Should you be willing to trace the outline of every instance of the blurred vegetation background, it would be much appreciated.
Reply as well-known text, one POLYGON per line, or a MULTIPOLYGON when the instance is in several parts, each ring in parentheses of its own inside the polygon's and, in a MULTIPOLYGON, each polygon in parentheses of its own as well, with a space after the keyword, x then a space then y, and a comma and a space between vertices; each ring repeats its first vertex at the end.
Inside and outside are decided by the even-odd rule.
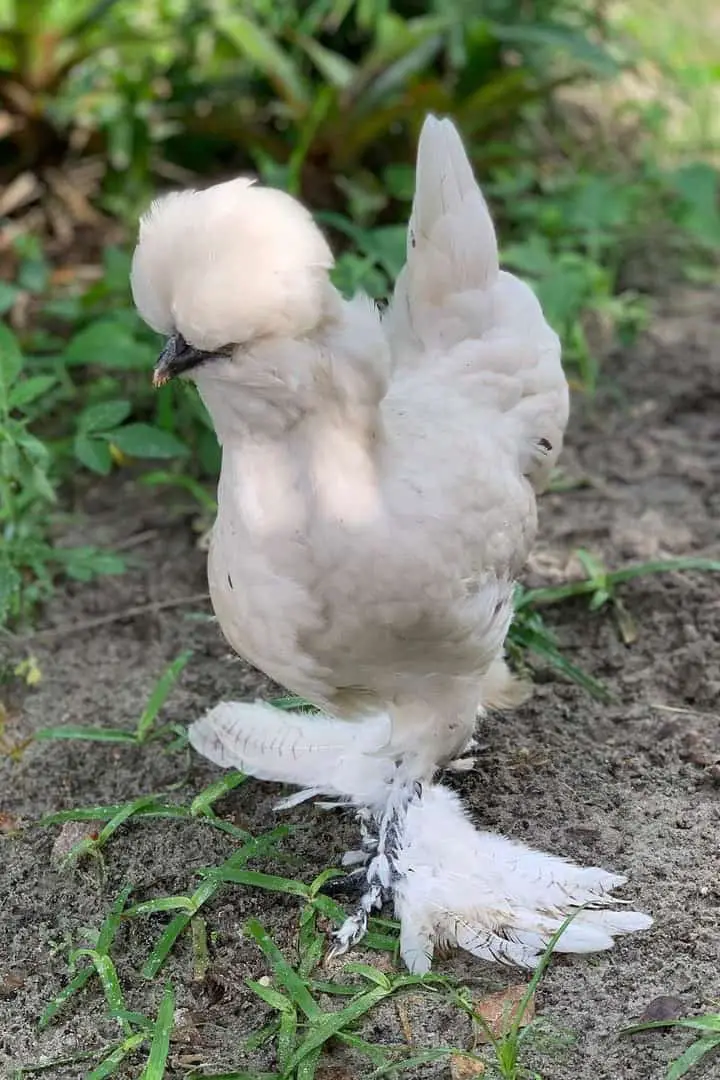
POLYGON ((336 283, 347 292, 362 287, 380 299, 402 263, 417 133, 427 111, 453 116, 464 133, 499 226, 505 263, 531 280, 564 342, 569 375, 578 391, 592 395, 601 376, 601 356, 616 343, 628 343, 648 319, 649 300, 682 275, 703 283, 714 279, 719 238, 718 171, 720 160, 720 8, 705 0, 277 0, 0 0, 0 400, 0 622, 27 618, 63 574, 82 579, 124 568, 118 555, 64 541, 88 478, 128 469, 143 484, 180 486, 207 508, 219 458, 214 436, 194 391, 174 384, 153 393, 148 379, 158 343, 136 318, 129 298, 128 271, 137 218, 155 192, 251 172, 304 198, 321 219, 340 254, 336 283))

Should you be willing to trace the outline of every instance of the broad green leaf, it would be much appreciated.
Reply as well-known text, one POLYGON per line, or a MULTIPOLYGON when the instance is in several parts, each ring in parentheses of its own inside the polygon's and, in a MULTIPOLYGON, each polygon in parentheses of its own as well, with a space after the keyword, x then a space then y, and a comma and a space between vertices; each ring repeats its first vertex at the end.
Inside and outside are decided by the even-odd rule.
POLYGON ((144 458, 170 458, 187 456, 189 450, 178 438, 169 432, 144 423, 133 423, 117 429, 105 437, 110 439, 121 451, 133 457, 144 458))
POLYGON ((73 444, 73 448, 75 456, 79 462, 91 471, 101 475, 107 475, 111 472, 113 463, 110 449, 107 443, 101 439, 78 433, 73 444))
POLYGON ((10 609, 14 597, 21 587, 22 581, 21 575, 15 567, 8 561, 2 560, 0 563, 0 625, 4 621, 10 609))
POLYGON ((0 408, 9 401, 10 393, 12 387, 23 366, 23 359, 17 339, 9 328, 0 323, 0 408))
POLYGON ((218 21, 218 27, 239 51, 244 54, 275 87, 285 100, 297 107, 305 108, 310 104, 311 96, 309 88, 305 83, 300 69, 289 52, 285 50, 256 22, 237 11, 224 15, 218 21))
POLYGON ((92 432, 107 431, 120 425, 129 415, 131 411, 131 405, 129 401, 122 399, 116 399, 91 405, 82 411, 78 420, 79 429, 83 432, 92 432))
POLYGON ((5 282, 0 282, 0 315, 5 315, 12 308, 19 293, 18 289, 15 285, 5 282))
POLYGON ((148 346, 135 340, 129 327, 118 320, 97 320, 78 333, 66 346, 63 356, 65 363, 72 366, 100 366, 117 370, 151 370, 155 352, 148 346))
POLYGON ((90 581, 93 577, 101 575, 115 575, 123 573, 126 568, 126 563, 122 557, 110 551, 104 551, 89 547, 84 548, 54 549, 54 557, 63 567, 66 574, 75 580, 84 581, 90 581))
POLYGON ((29 404, 35 400, 57 383, 56 377, 49 375, 37 375, 18 382, 11 388, 9 396, 9 405, 10 409, 20 408, 29 404))

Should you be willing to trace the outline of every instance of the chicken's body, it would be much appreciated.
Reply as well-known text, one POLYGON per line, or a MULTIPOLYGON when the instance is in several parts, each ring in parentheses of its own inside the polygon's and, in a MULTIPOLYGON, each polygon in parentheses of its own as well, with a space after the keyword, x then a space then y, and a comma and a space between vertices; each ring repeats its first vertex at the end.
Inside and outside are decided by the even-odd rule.
MULTIPOLYGON (((209 562, 210 593, 220 625, 235 650, 281 684, 320 707, 329 717, 287 717, 265 706, 231 703, 218 706, 190 729, 192 744, 217 762, 349 800, 375 820, 379 836, 367 869, 368 887, 358 917, 340 932, 343 947, 360 937, 369 909, 390 893, 405 921, 406 960, 418 971, 427 965, 434 940, 451 938, 470 948, 452 913, 417 915, 435 874, 431 864, 413 880, 408 858, 441 859, 429 813, 467 834, 473 830, 438 788, 422 789, 468 745, 479 708, 513 699, 513 685, 501 656, 512 613, 512 588, 536 534, 535 498, 560 450, 569 406, 558 341, 529 288, 499 268, 493 225, 456 131, 448 122, 428 119, 421 138, 416 196, 409 230, 408 259, 384 319, 366 299, 342 300, 327 280, 329 252, 295 205, 288 217, 288 268, 260 260, 251 287, 260 298, 246 306, 240 282, 234 300, 224 277, 227 331, 215 311, 206 329, 197 296, 180 306, 185 271, 166 310, 147 292, 170 234, 176 241, 175 259, 201 243, 191 229, 154 210, 141 234, 133 272, 136 303, 150 323, 205 351, 193 374, 224 450, 209 562), (277 314, 272 322, 272 281, 278 281, 277 314), (424 929, 407 924, 411 911, 424 929)), ((602 905, 616 879, 597 870, 591 880, 570 867, 566 907, 590 901, 602 905)), ((553 918, 534 929, 530 910, 512 933, 537 951, 553 918)), ((625 924, 618 915, 608 937, 587 930, 586 947, 606 947, 625 924)), ((488 918, 503 939, 509 930, 492 907, 471 919, 475 928, 488 918)), ((280 228, 270 221, 267 248, 279 260, 280 228)), ((197 264, 217 276, 223 265, 223 250, 197 264)), ((239 188, 225 225, 253 192, 239 188)), ((522 849, 538 867, 550 858, 522 849)), ((518 911, 539 903, 521 896, 518 911)), ((211 191, 195 197, 198 212, 211 191)), ((495 943, 479 955, 504 952, 495 943)))
POLYGON ((388 709, 393 713, 393 753, 399 752, 408 725, 410 740, 427 754, 429 770, 454 753, 470 736, 481 699, 480 682, 502 648, 511 613, 511 583, 527 553, 535 528, 534 496, 528 482, 518 474, 512 446, 502 454, 502 430, 450 382, 440 407, 425 378, 410 372, 396 383, 372 416, 330 403, 326 413, 321 407, 275 436, 241 432, 225 442, 216 521, 209 556, 209 579, 214 608, 225 635, 236 650, 281 684, 335 715, 354 719, 364 712, 388 709), (419 741, 417 724, 429 729, 419 741))

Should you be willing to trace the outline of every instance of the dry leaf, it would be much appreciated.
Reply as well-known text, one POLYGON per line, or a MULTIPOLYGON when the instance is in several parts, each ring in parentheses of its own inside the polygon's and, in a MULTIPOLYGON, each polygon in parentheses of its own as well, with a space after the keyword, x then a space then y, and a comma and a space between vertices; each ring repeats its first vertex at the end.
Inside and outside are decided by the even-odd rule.
MULTIPOLYGON (((487 1028, 495 1039, 500 1038, 508 1033, 518 1014, 521 1002, 527 990, 527 984, 513 984, 505 989, 473 1002, 474 1011, 483 1023, 478 1022, 477 1041, 481 1043, 490 1042, 487 1028)), ((535 1004, 534 995, 530 999, 519 1023, 519 1027, 526 1027, 535 1017, 535 1004)))
POLYGON ((453 1054, 450 1059, 450 1072, 451 1080, 474 1080, 474 1078, 485 1075, 486 1071, 486 1067, 484 1063, 478 1059, 462 1054, 453 1054))
POLYGON ((0 812, 0 835, 5 835, 12 836, 19 830, 20 824, 19 820, 14 816, 4 812, 0 812))
POLYGON ((22 989, 26 982, 28 977, 26 972, 20 969, 15 969, 7 972, 4 976, 0 977, 0 1000, 8 999, 13 997, 22 989))
POLYGON ((53 845, 51 857, 54 862, 61 863, 77 845, 88 839, 93 840, 97 839, 99 832, 102 828, 104 823, 100 821, 71 821, 64 823, 53 845))

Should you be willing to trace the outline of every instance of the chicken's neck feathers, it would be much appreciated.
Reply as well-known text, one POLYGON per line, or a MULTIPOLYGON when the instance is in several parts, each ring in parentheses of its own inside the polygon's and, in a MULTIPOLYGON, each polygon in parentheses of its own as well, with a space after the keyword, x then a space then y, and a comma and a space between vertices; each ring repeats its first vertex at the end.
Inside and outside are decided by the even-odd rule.
POLYGON ((257 437, 284 438, 302 423, 341 427, 366 435, 369 441, 378 439, 380 424, 380 404, 388 388, 391 366, 390 350, 373 303, 361 295, 346 303, 335 294, 328 302, 325 316, 312 332, 301 338, 265 337, 237 346, 232 360, 224 363, 211 362, 200 368, 195 376, 199 391, 212 418, 218 438, 222 445, 257 437))

